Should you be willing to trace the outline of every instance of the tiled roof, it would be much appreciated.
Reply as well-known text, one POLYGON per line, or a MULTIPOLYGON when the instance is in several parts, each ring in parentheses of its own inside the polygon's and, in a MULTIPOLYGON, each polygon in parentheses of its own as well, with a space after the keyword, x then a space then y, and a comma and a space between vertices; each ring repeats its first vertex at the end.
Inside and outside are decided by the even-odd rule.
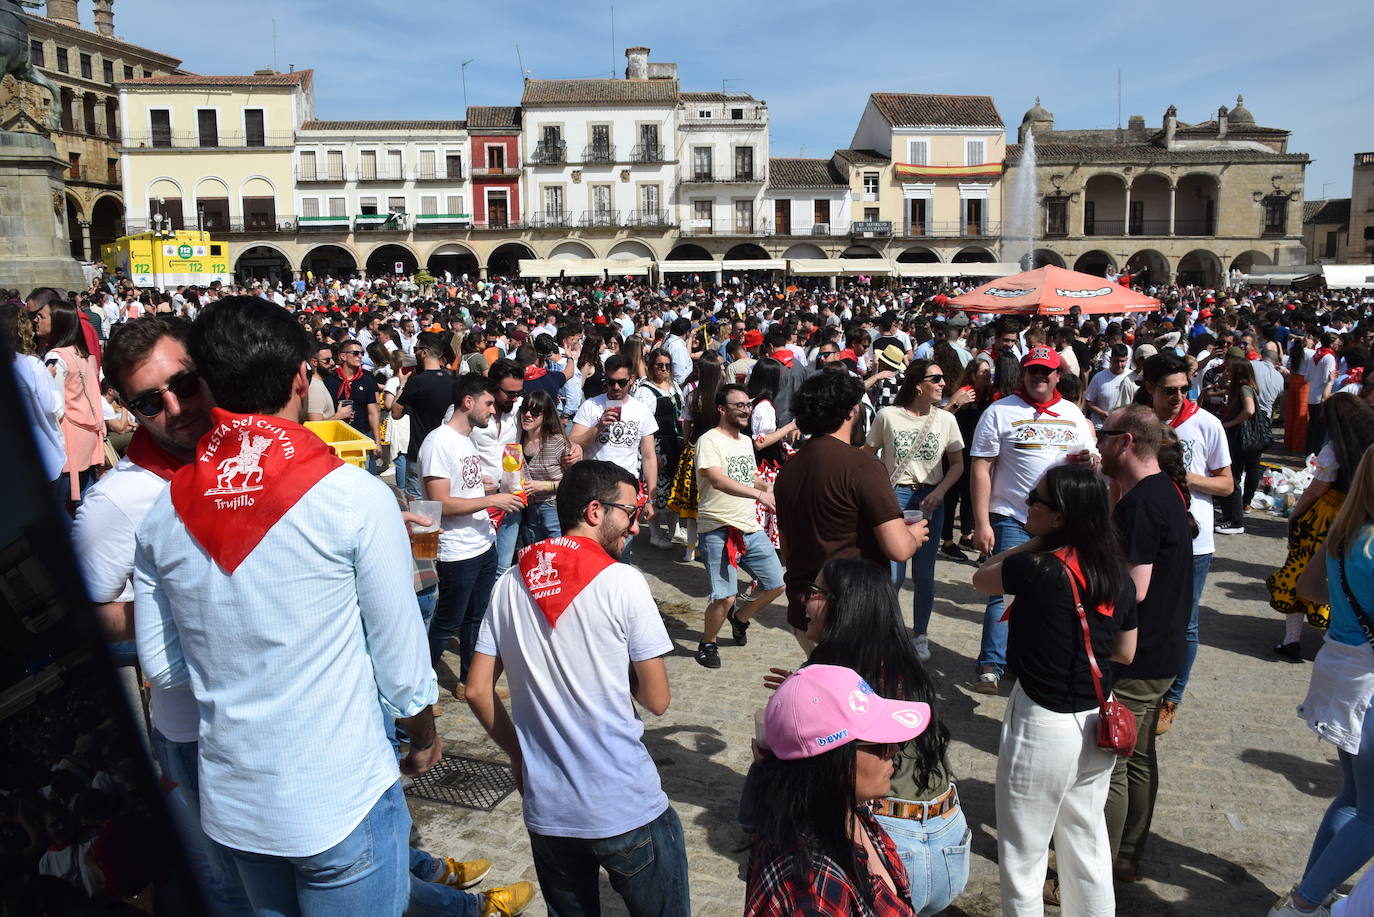
POLYGON ((540 106, 602 104, 677 104, 679 85, 678 80, 581 79, 546 80, 526 79, 521 106, 540 106))
POLYGON ((375 120, 341 121, 313 120, 304 122, 300 126, 301 131, 359 131, 382 130, 438 131, 453 131, 462 130, 466 125, 464 121, 441 121, 433 120, 399 121, 375 120))
POLYGON ((848 187, 848 182, 834 167, 830 159, 796 158, 769 158, 769 186, 773 188, 799 188, 848 187))
MULTIPOLYGON (((1310 161, 1306 154, 1266 152, 1251 149, 1215 148, 1177 149, 1173 151, 1149 143, 1083 144, 1049 142, 1044 143, 1036 142, 1036 158, 1039 165, 1050 163, 1070 165, 1083 162, 1118 163, 1150 162, 1187 164, 1247 162, 1304 163, 1310 161)), ((1022 148, 1021 144, 1007 144, 1005 161, 1010 164, 1020 163, 1022 148)))
POLYGON ((680 92, 680 98, 682 102, 691 103, 719 103, 735 101, 746 102, 758 101, 748 93, 695 92, 680 92))
POLYGON ((50 19, 43 15, 32 12, 24 12, 25 17, 30 21, 30 34, 35 35, 34 24, 40 29, 49 29, 56 33, 65 33, 83 43, 98 46, 120 46, 132 49, 151 59, 155 58, 166 62, 175 69, 181 64, 182 60, 162 52, 142 46, 114 36, 103 35, 77 26, 75 27, 50 19))
POLYGON ((890 163, 890 158, 874 150, 841 149, 835 151, 835 155, 853 165, 876 164, 884 165, 890 163))
POLYGON ((1351 208, 1351 199, 1330 199, 1304 202, 1303 222, 1317 224, 1349 224, 1351 208))
MULTIPOLYGON (((1257 126, 1251 123, 1243 123, 1238 124, 1228 121, 1228 134, 1249 134, 1288 135, 1290 131, 1277 128, 1257 126)), ((1196 124, 1177 124, 1176 129, 1176 135, 1215 135, 1220 127, 1215 119, 1196 124)))
POLYGON ((511 106, 476 106, 468 108, 466 125, 470 129, 512 128, 518 130, 520 123, 520 108, 511 106))
POLYGON ((178 86, 189 87, 212 86, 300 86, 308 88, 311 84, 314 70, 306 69, 289 73, 273 73, 238 75, 216 75, 172 74, 118 81, 119 85, 136 86, 178 86))
POLYGON ((873 93, 870 97, 884 118, 893 126, 950 126, 983 127, 1004 126, 991 96, 936 95, 905 93, 873 93))

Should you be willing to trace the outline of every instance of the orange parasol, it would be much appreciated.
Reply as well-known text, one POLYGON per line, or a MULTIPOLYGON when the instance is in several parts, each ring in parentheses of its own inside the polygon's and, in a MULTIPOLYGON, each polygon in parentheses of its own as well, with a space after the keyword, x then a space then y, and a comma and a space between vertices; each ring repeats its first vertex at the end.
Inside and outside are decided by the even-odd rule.
POLYGON ((969 312, 1009 314, 1067 314, 1072 306, 1078 306, 1083 314, 1107 313, 1111 314, 1159 310, 1159 301, 1101 277, 1047 265, 1037 269, 994 280, 966 293, 949 300, 949 307, 969 312))

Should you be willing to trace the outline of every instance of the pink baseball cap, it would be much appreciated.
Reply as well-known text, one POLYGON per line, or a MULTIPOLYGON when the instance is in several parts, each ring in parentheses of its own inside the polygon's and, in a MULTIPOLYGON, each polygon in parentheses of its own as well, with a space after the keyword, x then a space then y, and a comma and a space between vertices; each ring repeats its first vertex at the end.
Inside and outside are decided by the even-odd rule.
POLYGON ((853 741, 884 743, 901 743, 917 737, 928 727, 931 719, 930 706, 925 703, 880 698, 858 673, 846 667, 817 664, 804 667, 786 679, 770 700, 765 710, 765 739, 772 753, 780 759, 791 760, 812 757, 853 741))

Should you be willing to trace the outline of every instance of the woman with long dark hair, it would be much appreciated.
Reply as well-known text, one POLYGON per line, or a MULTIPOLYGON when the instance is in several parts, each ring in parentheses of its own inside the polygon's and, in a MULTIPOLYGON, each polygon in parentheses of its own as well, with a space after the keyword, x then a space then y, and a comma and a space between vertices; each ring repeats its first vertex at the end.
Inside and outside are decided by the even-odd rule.
POLYGON ((560 535, 561 531, 557 513, 556 493, 563 474, 562 459, 569 447, 553 398, 545 390, 529 389, 523 396, 519 413, 520 439, 525 463, 527 506, 521 522, 520 544, 525 545, 560 535))
MULTIPOLYGON (((655 348, 646 356, 638 355, 640 364, 647 367, 647 375, 631 385, 630 395, 646 406, 654 415, 657 426, 654 442, 658 465, 654 520, 648 521, 651 545, 661 549, 671 549, 677 518, 667 506, 684 442, 683 410, 684 402, 682 391, 673 378, 671 357, 665 349, 655 348)), ((644 340, 633 335, 627 342, 624 355, 631 360, 631 376, 633 381, 635 351, 643 348, 644 340)))
POLYGON ((998 756, 996 803, 1002 912, 1006 914, 1041 914, 1050 839, 1055 839, 1062 912, 1080 917, 1114 914, 1111 854, 1104 808, 1116 757, 1097 746, 1098 700, 1087 646, 1089 638, 1104 697, 1110 693, 1114 675, 1107 659, 1129 664, 1135 652, 1135 587, 1124 571, 1104 478, 1087 465, 1053 465, 1029 493, 1026 528, 1032 539, 998 555, 974 573, 973 584, 981 593, 1010 595, 1007 663, 1019 676, 1007 704, 998 756))
MULTIPOLYGON (((946 409, 954 413, 959 432, 965 446, 961 453, 965 468, 968 467, 968 448, 979 420, 992 398, 992 364, 985 358, 979 357, 971 360, 962 370, 953 386, 947 388, 946 409)), ((972 549, 972 537, 974 528, 973 511, 969 483, 971 475, 962 474, 945 497, 940 553, 955 560, 968 560, 965 549, 972 549), (957 544, 954 537, 955 513, 958 509, 961 536, 957 544)))
POLYGON ((1263 445, 1247 448, 1244 433, 1246 426, 1263 422, 1264 430, 1268 430, 1268 418, 1259 418, 1258 386, 1253 367, 1245 355, 1229 354, 1226 370, 1227 396, 1223 427, 1226 431, 1232 462, 1234 489, 1230 495, 1222 499, 1222 518, 1214 530, 1224 534, 1242 534, 1244 530, 1244 510, 1250 503, 1258 486, 1260 459, 1264 449, 1263 445))
POLYGON ((1022 369, 1019 358, 1013 353, 1001 353, 996 356, 993 368, 993 391, 992 400, 999 400, 1014 394, 1021 386, 1022 369))
POLYGON ((724 359, 718 351, 708 349, 696 362, 696 369, 687 381, 687 389, 684 397, 685 443, 679 459, 668 501, 668 509, 684 521, 686 533, 685 562, 693 562, 696 556, 698 487, 695 469, 695 444, 700 436, 717 425, 719 416, 715 403, 716 395, 724 379, 724 359))
POLYGON ((777 395, 781 382, 782 364, 775 359, 766 358, 757 362, 752 370, 746 387, 752 403, 751 430, 757 456, 761 462, 772 462, 779 465, 785 459, 783 441, 795 428, 794 422, 779 428, 773 402, 777 395))
POLYGON ((70 301, 56 300, 49 304, 50 319, 49 349, 43 360, 64 395, 64 412, 60 423, 65 447, 65 460, 57 485, 59 497, 73 507, 94 481, 96 472, 104 460, 104 439, 106 432, 100 393, 99 370, 94 356, 89 352, 81 326, 79 312, 70 301))

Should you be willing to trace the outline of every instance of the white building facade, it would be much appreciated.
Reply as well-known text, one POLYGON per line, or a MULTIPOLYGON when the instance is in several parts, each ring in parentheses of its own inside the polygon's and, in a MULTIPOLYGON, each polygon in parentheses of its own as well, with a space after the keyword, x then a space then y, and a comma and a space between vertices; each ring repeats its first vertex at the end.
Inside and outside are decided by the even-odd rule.
POLYGON ((771 214, 764 212, 764 190, 769 176, 768 113, 767 104, 744 93, 683 92, 676 108, 678 145, 674 158, 678 161, 678 208, 681 236, 763 236, 771 230, 771 214))

